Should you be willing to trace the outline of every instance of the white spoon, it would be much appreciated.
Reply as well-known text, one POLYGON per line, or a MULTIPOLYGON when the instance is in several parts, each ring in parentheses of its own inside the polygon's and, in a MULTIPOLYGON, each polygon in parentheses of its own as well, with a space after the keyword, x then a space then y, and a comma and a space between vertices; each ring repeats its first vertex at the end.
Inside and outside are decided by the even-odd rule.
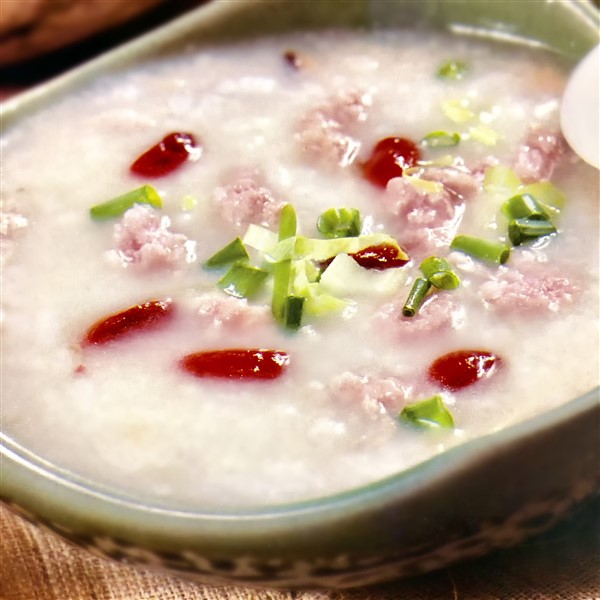
POLYGON ((583 160, 600 169, 600 101, 599 97, 600 49, 600 45, 594 48, 576 67, 567 84, 562 100, 560 112, 560 118, 563 135, 571 147, 583 160))

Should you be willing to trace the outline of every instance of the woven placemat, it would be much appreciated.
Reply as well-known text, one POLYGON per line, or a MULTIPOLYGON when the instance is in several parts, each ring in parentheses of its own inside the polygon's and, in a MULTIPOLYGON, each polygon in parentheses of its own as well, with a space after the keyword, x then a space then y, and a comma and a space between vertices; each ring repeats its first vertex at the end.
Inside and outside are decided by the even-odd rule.
POLYGON ((29 524, 3 506, 0 510, 0 600, 600 600, 600 498, 591 501, 549 532, 517 547, 421 577, 389 584, 344 591, 284 591, 210 587, 157 573, 118 564, 93 556, 29 524))

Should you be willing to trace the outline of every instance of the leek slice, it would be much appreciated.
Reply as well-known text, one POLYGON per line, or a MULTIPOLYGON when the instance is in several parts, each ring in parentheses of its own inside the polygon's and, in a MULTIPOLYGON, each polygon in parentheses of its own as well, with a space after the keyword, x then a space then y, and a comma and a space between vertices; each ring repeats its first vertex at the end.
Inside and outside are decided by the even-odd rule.
POLYGON ((203 266, 209 269, 220 268, 229 264, 242 261, 247 261, 249 257, 248 253, 241 239, 238 237, 231 242, 208 259, 205 262, 203 266))
POLYGON ((268 272, 256 267, 240 264, 234 264, 216 284, 228 294, 238 298, 250 298, 256 295, 262 288, 269 274, 268 272))
POLYGON ((438 393, 430 398, 407 405, 404 408, 399 415, 400 419, 417 427, 427 429, 454 428, 454 419, 450 411, 438 393))
POLYGON ((157 208, 162 208, 162 200, 156 189, 149 185, 144 185, 124 194, 111 199, 101 204, 96 205, 90 208, 90 215, 95 220, 106 220, 122 216, 125 212, 136 204, 147 204, 157 208))
POLYGON ((406 278, 406 270, 396 268, 380 271, 363 269, 349 254, 342 253, 337 255, 321 276, 319 283, 322 290, 334 296, 343 298, 361 296, 388 296, 394 294, 404 285, 406 278))

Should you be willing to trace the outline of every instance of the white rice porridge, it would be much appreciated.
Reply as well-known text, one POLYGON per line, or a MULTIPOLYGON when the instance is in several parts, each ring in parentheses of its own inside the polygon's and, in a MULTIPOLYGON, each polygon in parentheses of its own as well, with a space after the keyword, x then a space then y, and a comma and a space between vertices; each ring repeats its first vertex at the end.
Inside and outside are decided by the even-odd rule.
POLYGON ((554 57, 535 51, 432 35, 332 32, 294 35, 195 51, 101 80, 23 121, 2 139, 2 429, 8 436, 59 466, 128 493, 171 504, 209 508, 295 501, 336 493, 395 474, 467 440, 494 432, 563 404, 598 385, 598 172, 577 159, 559 137, 558 108, 566 71, 554 57), (203 262, 237 237, 278 231, 280 210, 287 203, 296 208, 299 236, 325 240, 315 224, 328 208, 356 208, 361 214, 361 241, 388 235, 409 255, 407 264, 383 270, 366 269, 342 251, 339 276, 325 276, 330 265, 310 254, 301 258, 321 272, 309 279, 300 328, 287 330, 271 314, 274 250, 247 247, 251 265, 265 270, 264 286, 249 300, 228 295, 216 285, 228 268, 206 269, 203 262), (182 358, 193 353, 227 349, 268 349, 286 353, 289 362, 273 379, 198 377, 182 368, 182 358), (502 207, 508 198, 540 190, 565 196, 564 206, 545 206, 556 231, 513 247, 502 207), (192 133, 200 150, 164 177, 140 177, 128 169, 135 159, 172 132, 192 133), (99 343, 85 343, 86 331, 108 317, 154 299, 176 309, 164 322, 99 343), (432 377, 430 366, 438 358, 456 350, 486 351, 498 358, 493 369, 469 385, 454 390, 432 377), (378 186, 365 176, 374 144, 390 136, 411 139, 420 154, 402 175, 378 186), (403 308, 426 257, 446 258, 461 283, 455 290, 430 289, 415 317, 403 317, 403 308), (163 206, 137 205, 113 219, 92 220, 90 208, 146 184, 156 188, 163 206), (398 417, 406 406, 438 395, 452 416, 455 427, 418 427, 398 417), (456 235, 471 235, 511 248, 505 264, 484 261, 449 247, 456 235), (448 77, 435 75, 445 63, 448 77))

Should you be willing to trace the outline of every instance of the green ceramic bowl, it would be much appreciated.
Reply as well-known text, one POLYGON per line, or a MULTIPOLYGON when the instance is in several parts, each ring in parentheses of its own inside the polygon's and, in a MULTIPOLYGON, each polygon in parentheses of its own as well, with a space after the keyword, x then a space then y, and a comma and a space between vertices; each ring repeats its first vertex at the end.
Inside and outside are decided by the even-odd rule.
MULTIPOLYGON (((600 456, 600 410, 598 389, 546 414, 455 448, 412 469, 376 483, 327 498, 248 511, 198 512, 165 509, 105 490, 44 460, 3 435, 2 460, 2 498, 29 519, 101 554, 139 564, 165 568, 209 582, 296 588, 301 586, 348 587, 422 573, 517 542, 551 524, 573 506, 598 489, 600 456)), ((405 27, 425 26, 546 45, 575 61, 598 42, 599 14, 591 3, 576 1, 501 2, 494 0, 323 0, 302 2, 291 0, 224 0, 211 3, 161 29, 3 105, 3 128, 15 127, 27 115, 82 86, 99 75, 119 71, 152 58, 179 52, 191 42, 201 45, 293 29, 366 26, 405 27)))

